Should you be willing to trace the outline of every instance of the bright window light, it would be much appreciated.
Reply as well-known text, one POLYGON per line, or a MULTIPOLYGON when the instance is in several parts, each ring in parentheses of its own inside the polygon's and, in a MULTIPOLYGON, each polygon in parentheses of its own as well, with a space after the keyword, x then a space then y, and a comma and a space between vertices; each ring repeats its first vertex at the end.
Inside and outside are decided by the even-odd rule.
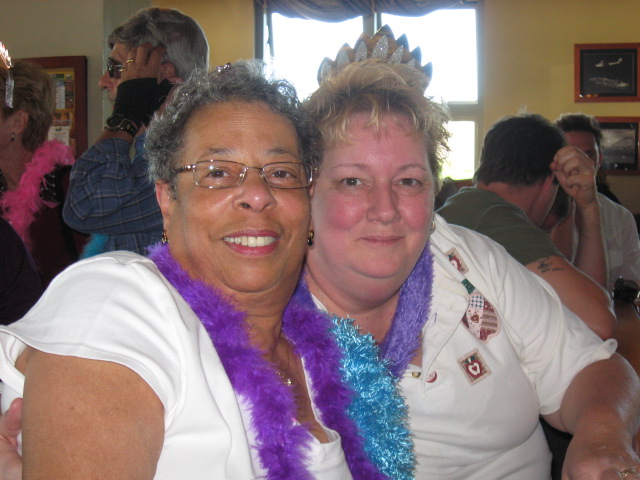
POLYGON ((421 17, 404 17, 386 14, 382 14, 382 23, 390 26, 396 38, 405 33, 411 50, 420 46, 423 65, 430 61, 433 66, 433 78, 427 90, 428 96, 441 97, 447 102, 478 102, 476 27, 475 9, 445 9, 436 11, 421 17))
MULTIPOLYGON (((426 93, 437 101, 447 102, 453 110, 456 104, 478 104, 476 27, 475 9, 450 9, 436 11, 422 17, 404 17, 382 14, 382 24, 388 24, 396 37, 406 33, 411 51, 420 45, 423 65, 430 61, 433 65, 433 77, 426 93)), ((270 69, 276 76, 285 78, 294 84, 302 100, 317 90, 317 70, 325 56, 334 60, 339 49, 347 42, 352 48, 363 30, 362 17, 336 23, 290 18, 272 13, 272 27, 274 58, 267 59, 270 69)), ((476 123, 472 118, 464 121, 452 121, 447 125, 452 135, 449 143, 451 151, 443 167, 442 176, 456 179, 464 179, 473 177, 476 146, 476 123)), ((265 45, 265 58, 268 58, 269 46, 265 45)))
POLYGON ((274 42, 274 56, 271 67, 276 75, 290 81, 297 89, 299 98, 304 99, 318 88, 317 75, 320 64, 326 56, 334 60, 342 44, 348 43, 352 46, 362 32, 362 16, 341 22, 333 23, 303 19, 289 18, 273 12, 272 19, 274 42))
POLYGON ((443 165, 441 174, 442 178, 449 177, 455 180, 472 178, 474 173, 475 143, 476 130, 474 121, 450 121, 447 126, 451 134, 449 141, 450 151, 443 165))

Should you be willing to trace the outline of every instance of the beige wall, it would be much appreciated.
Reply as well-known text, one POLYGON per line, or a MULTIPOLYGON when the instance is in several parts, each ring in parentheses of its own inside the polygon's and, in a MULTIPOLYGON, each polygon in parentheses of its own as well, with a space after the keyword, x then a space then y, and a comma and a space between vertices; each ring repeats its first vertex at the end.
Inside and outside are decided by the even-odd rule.
POLYGON ((159 0, 152 3, 157 6, 175 8, 196 19, 206 33, 210 49, 210 62, 213 67, 244 58, 252 58, 254 54, 254 17, 253 0, 159 0))
MULTIPOLYGON (((522 106, 529 112, 539 113, 553 120, 561 113, 579 111, 598 116, 640 116, 640 102, 574 103, 574 76, 573 45, 577 43, 611 43, 640 42, 640 0, 538 0, 532 1, 484 0, 484 13, 483 57, 484 105, 483 128, 485 132, 500 116, 517 113, 522 106)), ((635 213, 640 213, 640 176, 609 176, 612 189, 626 206, 635 213)))
MULTIPOLYGON (((580 43, 640 42, 640 0, 528 0, 483 0, 483 30, 481 62, 481 81, 484 86, 481 131, 485 131, 501 116, 516 113, 520 110, 539 113, 551 119, 564 112, 580 111, 599 116, 640 116, 640 103, 573 103, 573 44, 580 43)), ((89 60, 89 142, 96 138, 101 128, 100 94, 95 86, 103 70, 103 9, 128 0, 0 0, 0 41, 7 43, 14 57, 31 56, 86 55, 89 60)), ((212 65, 218 65, 241 58, 253 57, 254 41, 253 0, 158 0, 154 5, 177 8, 193 17, 201 24, 209 40, 212 65)), ((632 211, 640 214, 640 176, 610 177, 613 190, 632 211)))
POLYGON ((96 85, 102 72, 102 46, 103 0, 0 0, 0 41, 6 45, 12 58, 19 58, 49 56, 86 56, 88 60, 88 97, 89 127, 88 138, 90 143, 96 139, 101 130, 101 119, 93 120, 94 112, 100 112, 102 95, 96 85))

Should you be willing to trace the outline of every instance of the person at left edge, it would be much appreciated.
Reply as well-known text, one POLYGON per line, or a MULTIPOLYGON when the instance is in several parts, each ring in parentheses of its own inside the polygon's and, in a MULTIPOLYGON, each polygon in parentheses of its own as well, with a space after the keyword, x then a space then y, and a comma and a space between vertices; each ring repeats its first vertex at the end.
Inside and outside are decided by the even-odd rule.
POLYGON ((105 251, 126 250, 146 255, 146 247, 160 240, 162 229, 162 219, 153 186, 147 175, 148 166, 143 149, 145 128, 154 112, 161 107, 173 85, 187 78, 196 67, 204 68, 208 66, 209 49, 205 35, 200 26, 191 18, 174 9, 154 8, 141 9, 109 35, 110 52, 106 70, 98 83, 114 104, 113 114, 107 119, 104 131, 97 141, 77 161, 72 171, 70 185, 63 212, 66 224, 79 231, 92 234, 92 238, 82 254, 86 257, 105 251), (135 147, 134 157, 130 157, 131 144, 135 147))

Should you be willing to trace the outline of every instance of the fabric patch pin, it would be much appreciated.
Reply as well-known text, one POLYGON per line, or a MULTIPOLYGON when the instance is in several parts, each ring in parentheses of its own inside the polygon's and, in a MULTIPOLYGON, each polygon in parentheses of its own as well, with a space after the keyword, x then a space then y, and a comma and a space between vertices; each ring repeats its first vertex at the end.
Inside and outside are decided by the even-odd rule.
POLYGON ((477 349, 466 356, 458 360, 458 361, 464 372, 468 380, 472 385, 479 381, 484 377, 489 375, 491 372, 481 357, 477 349))
POLYGON ((488 341, 493 337, 497 335, 500 329, 500 324, 499 319, 492 304, 477 290, 470 294, 468 307, 461 321, 465 326, 475 337, 484 342, 488 341))
POLYGON ((468 268, 464 262, 455 248, 453 248, 448 251, 445 254, 448 258, 451 264, 460 272, 464 274, 468 272, 468 268))

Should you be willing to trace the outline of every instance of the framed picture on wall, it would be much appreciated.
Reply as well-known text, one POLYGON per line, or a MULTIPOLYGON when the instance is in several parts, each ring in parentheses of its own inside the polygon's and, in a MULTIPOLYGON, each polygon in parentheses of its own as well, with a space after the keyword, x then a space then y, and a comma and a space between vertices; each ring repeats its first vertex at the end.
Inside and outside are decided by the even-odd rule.
POLYGON ((603 135, 602 143, 603 161, 602 165, 607 174, 620 175, 631 174, 636 175, 640 175, 638 160, 639 144, 639 135, 640 117, 597 117, 602 129, 603 135))
POLYGON ((576 102, 619 102, 640 101, 640 83, 638 75, 638 68, 640 44, 635 43, 631 44, 574 44, 574 98, 576 102))
POLYGON ((69 146, 77 158, 88 148, 87 127, 87 61, 85 56, 60 56, 54 57, 21 58, 21 60, 37 64, 44 68, 53 80, 55 100, 55 108, 53 121, 48 134, 48 139, 56 139, 69 146))

